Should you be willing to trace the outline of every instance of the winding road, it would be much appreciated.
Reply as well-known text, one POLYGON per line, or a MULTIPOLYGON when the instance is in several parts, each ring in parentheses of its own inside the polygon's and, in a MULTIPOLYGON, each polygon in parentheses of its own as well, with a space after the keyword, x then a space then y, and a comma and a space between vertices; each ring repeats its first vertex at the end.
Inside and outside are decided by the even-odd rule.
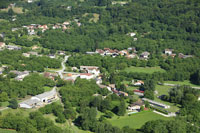
POLYGON ((70 56, 65 56, 65 57, 61 64, 62 68, 61 70, 56 71, 59 75, 61 78, 62 80, 63 78, 63 72, 64 72, 66 68, 65 64, 68 59, 70 56))

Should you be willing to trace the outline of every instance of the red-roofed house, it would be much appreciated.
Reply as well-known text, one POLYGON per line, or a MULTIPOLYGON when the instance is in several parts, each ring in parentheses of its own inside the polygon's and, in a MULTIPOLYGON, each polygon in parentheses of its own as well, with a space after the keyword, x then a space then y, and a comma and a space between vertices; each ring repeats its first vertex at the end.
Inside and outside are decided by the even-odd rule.
POLYGON ((144 91, 136 90, 134 90, 134 94, 135 94, 139 96, 144 96, 144 91))

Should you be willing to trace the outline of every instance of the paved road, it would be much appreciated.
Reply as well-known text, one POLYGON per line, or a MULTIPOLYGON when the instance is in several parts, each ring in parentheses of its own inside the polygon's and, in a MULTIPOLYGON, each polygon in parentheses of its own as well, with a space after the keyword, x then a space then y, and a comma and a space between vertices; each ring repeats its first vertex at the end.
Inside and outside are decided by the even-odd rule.
POLYGON ((61 78, 62 80, 63 78, 63 72, 64 72, 66 68, 65 64, 68 59, 70 56, 65 56, 65 57, 61 64, 62 68, 61 70, 56 71, 59 75, 61 78))
POLYGON ((10 108, 6 107, 5 108, 1 108, 0 111, 2 111, 10 108))

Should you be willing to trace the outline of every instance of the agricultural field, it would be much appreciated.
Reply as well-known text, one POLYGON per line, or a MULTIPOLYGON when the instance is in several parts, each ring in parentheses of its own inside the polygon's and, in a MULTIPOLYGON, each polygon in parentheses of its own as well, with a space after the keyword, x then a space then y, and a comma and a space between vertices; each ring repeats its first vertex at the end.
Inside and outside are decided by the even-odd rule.
POLYGON ((145 112, 141 112, 139 113, 133 114, 129 116, 128 115, 120 117, 116 116, 115 116, 111 119, 107 120, 114 126, 118 126, 116 127, 123 128, 124 126, 128 126, 132 128, 138 129, 142 127, 147 121, 162 119, 163 120, 170 120, 174 118, 168 118, 155 113, 151 111, 143 111, 145 112))
POLYGON ((165 70, 159 67, 138 67, 130 66, 132 67, 125 68, 124 71, 127 72, 133 72, 144 73, 151 74, 155 72, 165 72, 165 70))

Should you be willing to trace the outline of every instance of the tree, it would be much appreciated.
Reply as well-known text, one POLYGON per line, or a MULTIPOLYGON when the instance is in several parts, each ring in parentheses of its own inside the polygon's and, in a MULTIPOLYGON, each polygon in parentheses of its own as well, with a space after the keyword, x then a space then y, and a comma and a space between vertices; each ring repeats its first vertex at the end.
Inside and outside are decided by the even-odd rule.
POLYGON ((15 15, 14 14, 14 12, 12 8, 11 7, 8 11, 8 14, 11 16, 15 15))
POLYGON ((63 132, 62 129, 56 126, 51 126, 53 127, 50 127, 47 129, 47 133, 59 133, 63 132))
POLYGON ((64 110, 64 114, 66 119, 72 119, 72 120, 76 118, 76 113, 74 109, 72 108, 68 108, 64 110))
POLYGON ((8 96, 6 92, 2 92, 0 95, 0 102, 3 102, 8 101, 8 96))
POLYGON ((122 100, 121 99, 120 104, 117 108, 118 112, 117 110, 117 115, 122 116, 126 113, 126 109, 125 102, 126 101, 122 100))
POLYGON ((144 97, 147 98, 152 99, 153 101, 154 97, 154 92, 150 90, 146 90, 144 93, 144 97))
POLYGON ((16 99, 11 99, 9 102, 9 107, 11 107, 13 109, 17 109, 18 107, 18 103, 16 99))

